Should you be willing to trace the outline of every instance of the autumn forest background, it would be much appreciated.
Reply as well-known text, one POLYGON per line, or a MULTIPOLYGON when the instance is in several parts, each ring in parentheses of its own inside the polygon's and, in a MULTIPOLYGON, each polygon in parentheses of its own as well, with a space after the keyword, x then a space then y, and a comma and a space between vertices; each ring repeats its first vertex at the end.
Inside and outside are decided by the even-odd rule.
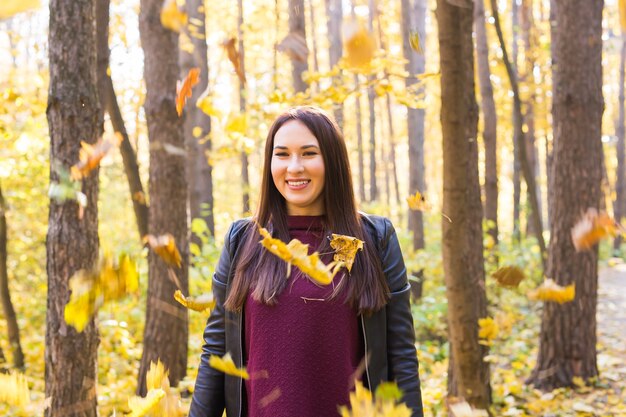
MULTIPOLYGON (((186 416, 197 370, 204 325, 212 307, 211 278, 230 223, 255 211, 266 133, 275 116, 290 106, 313 104, 331 112, 342 127, 350 155, 356 196, 361 210, 391 218, 400 239, 412 289, 412 301, 425 416, 626 416, 626 273, 623 218, 626 214, 625 122, 626 0, 228 0, 2 0, 0 10, 0 415, 15 416, 186 416)), ((404 416, 392 388, 371 398, 360 392, 343 416, 404 416)), ((224 372, 241 372, 237 363, 222 365, 224 372)))

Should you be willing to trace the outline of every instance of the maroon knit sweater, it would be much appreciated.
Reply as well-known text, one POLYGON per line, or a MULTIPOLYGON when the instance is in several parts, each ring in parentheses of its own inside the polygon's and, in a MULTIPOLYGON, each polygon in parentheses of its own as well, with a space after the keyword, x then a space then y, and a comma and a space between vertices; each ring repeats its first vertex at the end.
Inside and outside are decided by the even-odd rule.
MULTIPOLYGON (((276 305, 270 306, 254 301, 249 294, 245 307, 245 350, 250 378, 246 383, 248 417, 330 417, 338 415, 337 406, 348 404, 350 391, 354 385, 354 378, 363 354, 357 312, 345 303, 345 295, 341 294, 330 301, 332 286, 318 286, 293 266, 288 284, 278 297, 276 305)), ((321 216, 288 216, 290 237, 309 244, 309 253, 314 252, 324 237, 321 216)), ((335 281, 341 279, 341 274, 337 274, 335 281)))

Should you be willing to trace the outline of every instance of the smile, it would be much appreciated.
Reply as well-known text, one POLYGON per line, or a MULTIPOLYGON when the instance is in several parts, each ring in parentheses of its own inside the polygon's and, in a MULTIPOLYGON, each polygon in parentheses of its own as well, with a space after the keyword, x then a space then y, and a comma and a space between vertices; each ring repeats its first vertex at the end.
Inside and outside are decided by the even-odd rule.
POLYGON ((287 180, 286 182, 290 189, 301 189, 306 187, 310 182, 310 180, 301 180, 293 181, 287 180))

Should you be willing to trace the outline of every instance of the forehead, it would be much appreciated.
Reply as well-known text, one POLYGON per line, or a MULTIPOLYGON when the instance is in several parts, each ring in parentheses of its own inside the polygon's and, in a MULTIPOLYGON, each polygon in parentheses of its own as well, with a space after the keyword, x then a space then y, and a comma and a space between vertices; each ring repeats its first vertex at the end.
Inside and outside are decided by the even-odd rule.
POLYGON ((290 120, 281 126, 276 133, 274 137, 274 147, 280 146, 283 147, 299 147, 309 145, 314 145, 320 147, 317 139, 309 129, 299 120, 290 120))

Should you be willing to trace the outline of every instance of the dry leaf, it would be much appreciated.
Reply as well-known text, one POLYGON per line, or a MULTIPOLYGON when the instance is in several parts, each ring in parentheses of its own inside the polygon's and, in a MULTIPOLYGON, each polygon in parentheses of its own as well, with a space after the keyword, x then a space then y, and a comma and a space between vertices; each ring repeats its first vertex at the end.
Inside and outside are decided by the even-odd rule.
POLYGON ((185 307, 192 310, 199 312, 208 312, 215 307, 216 301, 213 296, 213 294, 203 294, 197 297, 185 297, 180 290, 176 290, 174 294, 175 300, 185 307))
POLYGON ((26 377, 22 374, 17 372, 13 372, 9 374, 4 374, 0 373, 0 388, 0 403, 5 403, 13 406, 22 407, 30 403, 30 394, 26 377))
POLYGON ((344 62, 348 68, 360 68, 368 66, 374 57, 375 47, 375 41, 373 36, 368 32, 363 24, 353 19, 344 22, 343 29, 344 62))
POLYGON ((144 243, 148 243, 155 253, 165 261, 168 265, 180 267, 182 262, 181 256, 177 248, 173 235, 168 233, 157 237, 150 234, 145 236, 143 239, 144 243))
POLYGON ((420 54, 424 53, 422 46, 421 37, 418 31, 411 31, 409 34, 409 43, 412 49, 416 52, 420 54))
POLYGON ((40 0, 3 0, 0 3, 0 20, 9 18, 19 13, 40 8, 40 0))
POLYGON ((499 330, 498 326, 494 320, 490 317, 478 319, 479 331, 479 339, 481 339, 480 343, 482 344, 491 345, 493 340, 497 337, 499 330))
POLYGON ((176 0, 165 0, 162 7, 160 15, 160 20, 162 25, 166 28, 175 32, 179 33, 182 28, 186 25, 187 21, 187 14, 179 9, 176 0))
POLYGON ((239 377, 243 379, 249 379, 249 375, 245 368, 237 368, 233 361, 230 353, 226 353, 222 358, 216 355, 211 355, 209 361, 209 365, 215 369, 229 375, 235 376, 239 377))
POLYGON ((246 113, 230 113, 226 121, 224 129, 225 132, 230 134, 235 133, 241 135, 245 135, 247 128, 248 122, 246 113))
POLYGON ((583 216, 575 225, 571 231, 572 240, 576 250, 579 251, 591 249, 597 242, 606 237, 614 237, 617 233, 617 226, 614 220, 605 212, 599 212, 594 208, 589 208, 583 216))
POLYGON ((292 59, 296 61, 302 62, 306 62, 309 52, 304 36, 298 32, 291 32, 275 47, 279 51, 285 53, 292 59))
POLYGON ((132 412, 125 417, 142 417, 156 412, 159 407, 161 400, 165 397, 166 393, 163 389, 160 388, 156 389, 150 389, 145 398, 135 396, 129 399, 128 404, 132 412))
POLYGON ((357 251, 359 250, 363 250, 363 246, 364 242, 354 237, 336 234, 332 234, 331 238, 330 245, 336 252, 333 259, 338 262, 343 262, 350 273, 357 251))
MULTIPOLYGON (((363 387, 362 382, 357 380, 354 391, 350 393, 350 402, 349 406, 341 406, 337 409, 342 417, 363 417, 367 416, 386 417, 410 417, 412 414, 411 410, 403 403, 398 403, 393 399, 388 398, 378 390, 375 398, 367 388, 363 387)), ((394 387, 387 387, 386 391, 392 391, 394 387)), ((395 385, 397 391, 397 383, 388 383, 395 385)))
POLYGON ((183 81, 179 81, 177 84, 176 109, 179 116, 181 115, 187 99, 192 96, 192 88, 199 82, 200 70, 199 68, 191 68, 183 81))
POLYGON ((221 118, 222 116, 221 112, 213 106, 213 98, 208 89, 198 98, 196 102, 196 106, 207 115, 216 117, 221 118))
POLYGON ((240 55, 235 44, 237 39, 231 38, 224 41, 222 45, 225 49, 227 53, 228 58, 232 64, 237 75, 242 85, 246 85, 246 78, 242 68, 240 64, 240 55))
POLYGON ((506 266, 500 268, 491 275, 498 281, 501 286, 510 287, 517 287, 521 281, 525 279, 525 275, 522 269, 516 266, 506 266))
POLYGON ((416 211, 426 211, 431 209, 430 205, 426 201, 425 196, 418 191, 416 193, 410 196, 406 199, 410 209, 416 211))
POLYGON ((119 146, 123 139, 122 135, 118 131, 114 134, 101 137, 96 144, 92 145, 85 142, 81 141, 81 149, 79 153, 79 162, 71 167, 71 178, 75 180, 80 180, 88 176, 90 172, 97 168, 106 154, 111 148, 119 146))
POLYGON ((549 301, 553 301, 562 304, 574 300, 575 296, 575 283, 565 287, 559 286, 553 279, 546 279, 538 288, 528 293, 528 298, 532 300, 549 301))

